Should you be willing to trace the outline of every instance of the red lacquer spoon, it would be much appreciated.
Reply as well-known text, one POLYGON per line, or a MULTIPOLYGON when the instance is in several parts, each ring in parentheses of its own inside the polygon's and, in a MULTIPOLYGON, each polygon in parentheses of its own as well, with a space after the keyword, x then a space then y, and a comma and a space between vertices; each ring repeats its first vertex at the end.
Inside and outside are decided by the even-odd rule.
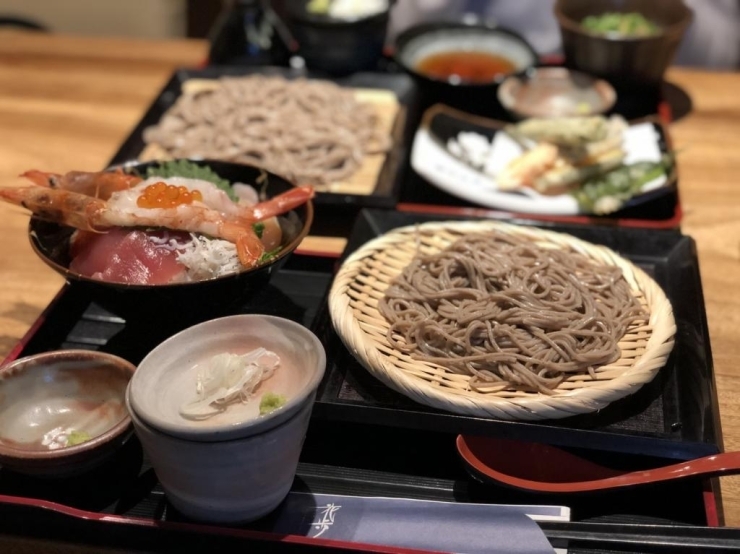
POLYGON ((458 451, 462 458, 477 475, 516 488, 549 493, 576 493, 642 485, 692 477, 700 477, 740 474, 740 452, 724 453, 646 470, 624 471, 605 467, 554 446, 497 438, 465 436, 459 435, 456 442, 458 451))

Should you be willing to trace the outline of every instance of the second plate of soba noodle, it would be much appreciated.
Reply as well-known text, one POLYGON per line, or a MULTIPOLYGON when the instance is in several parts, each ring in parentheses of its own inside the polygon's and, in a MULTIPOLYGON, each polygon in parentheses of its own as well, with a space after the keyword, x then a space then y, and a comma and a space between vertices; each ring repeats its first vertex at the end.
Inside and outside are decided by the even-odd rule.
POLYGON ((655 377, 672 350, 676 328, 671 304, 658 284, 634 264, 605 247, 591 244, 566 234, 492 221, 430 222, 396 229, 365 244, 345 260, 331 288, 329 303, 333 324, 345 344, 368 371, 392 388, 420 403, 458 413, 512 420, 554 419, 599 410, 615 400, 630 395, 655 377))
POLYGON ((322 192, 369 194, 374 190, 383 163, 393 144, 392 133, 399 110, 399 100, 390 90, 345 88, 327 80, 300 78, 291 80, 282 76, 253 74, 246 76, 225 76, 218 79, 191 79, 184 82, 181 94, 162 116, 158 123, 145 129, 142 136, 147 148, 138 156, 142 160, 179 158, 212 159, 259 166, 285 177, 298 184, 309 184, 322 192))

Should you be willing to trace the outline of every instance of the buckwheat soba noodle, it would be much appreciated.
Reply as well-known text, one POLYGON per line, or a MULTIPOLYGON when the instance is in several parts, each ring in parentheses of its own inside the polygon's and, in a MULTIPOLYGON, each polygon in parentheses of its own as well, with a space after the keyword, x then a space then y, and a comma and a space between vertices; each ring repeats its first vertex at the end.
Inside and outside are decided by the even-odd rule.
POLYGON ((381 314, 391 323, 387 337, 393 346, 418 360, 439 364, 453 372, 471 375, 470 388, 489 392, 506 389, 533 391, 549 394, 569 375, 575 373, 595 375, 594 368, 616 361, 621 355, 618 343, 632 323, 647 320, 647 316, 618 267, 598 264, 578 252, 540 247, 528 240, 500 232, 491 232, 463 237, 438 254, 416 257, 390 285, 378 306, 381 314))
POLYGON ((357 170, 366 155, 386 151, 391 143, 386 133, 379 130, 378 116, 373 106, 356 100, 354 92, 327 81, 299 79, 291 81, 277 76, 254 75, 246 77, 223 77, 216 89, 181 96, 156 125, 145 129, 144 142, 156 144, 171 156, 222 160, 253 164, 295 180, 300 184, 324 185, 344 179, 357 170))

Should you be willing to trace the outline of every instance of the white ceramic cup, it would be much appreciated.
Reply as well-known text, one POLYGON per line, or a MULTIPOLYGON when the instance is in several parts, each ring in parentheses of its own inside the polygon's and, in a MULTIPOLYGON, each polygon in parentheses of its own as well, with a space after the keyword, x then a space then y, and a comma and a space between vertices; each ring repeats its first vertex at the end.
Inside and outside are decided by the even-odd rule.
MULTIPOLYGON (((238 523, 256 520, 274 510, 288 494, 296 472, 298 461, 313 405, 314 395, 311 395, 298 413, 278 426, 261 433, 243 438, 217 442, 190 441, 170 436, 147 425, 131 409, 131 416, 136 434, 171 504, 181 513, 196 520, 223 523, 238 523)), ((129 407, 129 395, 127 390, 126 400, 129 407)))
POLYGON ((246 522, 262 517, 277 507, 290 490, 308 425, 317 388, 325 369, 325 352, 318 338, 306 328, 289 320, 273 316, 244 314, 216 319, 190 327, 161 343, 140 363, 126 391, 126 403, 137 435, 171 503, 183 514, 198 520, 226 523, 246 522), (205 421, 192 421, 182 416, 178 408, 193 399, 198 364, 206 362, 215 354, 254 348, 256 344, 279 354, 284 372, 278 367, 269 386, 291 388, 285 404, 269 414, 256 416, 248 404, 235 403, 220 414, 205 421))

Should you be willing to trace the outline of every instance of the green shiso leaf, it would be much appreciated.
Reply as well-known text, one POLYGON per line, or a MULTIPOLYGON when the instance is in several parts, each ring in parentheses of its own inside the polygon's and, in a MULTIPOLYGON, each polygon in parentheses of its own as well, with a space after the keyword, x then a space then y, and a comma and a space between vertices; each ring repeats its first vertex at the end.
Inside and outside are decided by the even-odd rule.
POLYGON ((187 160, 162 161, 158 165, 147 168, 146 173, 146 177, 180 177, 198 179, 211 182, 226 193, 232 201, 236 202, 238 198, 232 189, 230 182, 220 177, 210 168, 206 166, 202 166, 187 160))

